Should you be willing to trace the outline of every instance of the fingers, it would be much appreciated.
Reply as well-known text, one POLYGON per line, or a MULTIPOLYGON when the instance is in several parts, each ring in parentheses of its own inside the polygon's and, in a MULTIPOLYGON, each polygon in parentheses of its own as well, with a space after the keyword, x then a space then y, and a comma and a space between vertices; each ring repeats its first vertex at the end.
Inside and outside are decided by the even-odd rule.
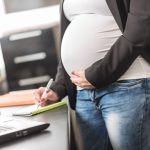
POLYGON ((74 72, 73 70, 71 74, 74 76, 80 77, 82 73, 82 71, 74 70, 74 72))
POLYGON ((45 88, 43 87, 39 87, 41 88, 36 89, 33 94, 34 94, 35 102, 36 103, 40 103, 41 105, 44 104, 45 101, 49 99, 50 95, 49 94, 49 98, 47 94, 47 93, 43 95, 43 94, 45 90, 45 88))
POLYGON ((78 86, 79 84, 83 84, 85 79, 84 78, 84 73, 85 72, 81 71, 74 70, 73 72, 72 70, 71 78, 72 82, 76 85, 78 86))
POLYGON ((94 88, 94 86, 86 80, 81 78, 71 78, 71 80, 75 85, 85 89, 90 89, 94 88))
POLYGON ((81 71, 77 70, 79 71, 76 70, 72 71, 71 78, 71 80, 75 85, 85 89, 91 89, 95 87, 89 82, 87 80, 85 77, 85 75, 84 71, 79 70, 81 71))
POLYGON ((72 82, 73 83, 76 85, 79 85, 77 84, 81 83, 81 78, 76 76, 77 75, 71 75, 70 79, 72 82))
POLYGON ((43 93, 45 88, 43 87, 39 87, 41 88, 36 89, 33 93, 35 99, 35 103, 39 103, 41 101, 41 97, 43 93))
POLYGON ((35 102, 36 103, 40 103, 41 106, 44 106, 55 102, 59 100, 59 98, 57 94, 58 93, 53 92, 55 91, 50 90, 45 94, 43 96, 43 94, 45 90, 45 88, 44 87, 40 87, 40 88, 35 90, 33 94, 34 94, 35 102))
POLYGON ((52 102, 54 102, 58 100, 59 99, 56 93, 52 90, 50 90, 45 97, 45 99, 50 100, 52 102))

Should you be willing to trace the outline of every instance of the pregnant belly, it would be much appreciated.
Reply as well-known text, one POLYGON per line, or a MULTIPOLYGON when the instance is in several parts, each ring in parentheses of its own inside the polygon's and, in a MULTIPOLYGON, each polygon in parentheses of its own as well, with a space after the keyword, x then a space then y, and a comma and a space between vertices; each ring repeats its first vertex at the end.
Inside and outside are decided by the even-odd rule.
POLYGON ((70 24, 66 30, 64 36, 62 40, 61 51, 61 58, 64 66, 66 70, 69 75, 73 70, 80 69, 84 70, 85 69, 98 60, 102 59, 108 51, 112 45, 117 39, 121 34, 120 30, 119 30, 117 25, 112 16, 104 16, 98 15, 91 14, 87 15, 81 15, 75 18, 70 24))

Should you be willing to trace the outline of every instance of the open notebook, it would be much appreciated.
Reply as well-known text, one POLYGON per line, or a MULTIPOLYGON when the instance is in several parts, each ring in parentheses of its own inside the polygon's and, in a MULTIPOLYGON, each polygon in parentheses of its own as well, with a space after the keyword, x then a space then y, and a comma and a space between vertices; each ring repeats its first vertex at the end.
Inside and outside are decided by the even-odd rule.
POLYGON ((65 101, 62 101, 52 104, 42 107, 38 107, 38 105, 35 105, 29 106, 25 108, 20 109, 16 111, 12 112, 12 115, 17 116, 31 116, 44 112, 55 108, 60 107, 67 104, 66 103, 65 101))

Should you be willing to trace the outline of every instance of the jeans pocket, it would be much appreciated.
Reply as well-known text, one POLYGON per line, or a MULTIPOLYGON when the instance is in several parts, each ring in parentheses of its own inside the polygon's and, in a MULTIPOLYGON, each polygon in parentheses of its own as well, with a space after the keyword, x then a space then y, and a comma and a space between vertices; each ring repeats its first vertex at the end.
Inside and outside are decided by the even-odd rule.
POLYGON ((136 86, 140 86, 143 80, 144 79, 132 79, 128 80, 120 80, 112 84, 115 88, 124 89, 135 88, 136 86))

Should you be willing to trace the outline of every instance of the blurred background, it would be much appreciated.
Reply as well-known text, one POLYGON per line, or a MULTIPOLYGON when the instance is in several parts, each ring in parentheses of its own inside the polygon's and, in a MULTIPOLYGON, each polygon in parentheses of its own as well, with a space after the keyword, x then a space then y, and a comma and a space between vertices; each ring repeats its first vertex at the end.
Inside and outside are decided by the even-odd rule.
POLYGON ((56 73, 58 61, 59 53, 59 8, 59 4, 60 0, 0 0, 0 94, 6 93, 6 92, 18 90, 31 89, 36 88, 40 86, 45 86, 50 77, 54 78, 56 73))

